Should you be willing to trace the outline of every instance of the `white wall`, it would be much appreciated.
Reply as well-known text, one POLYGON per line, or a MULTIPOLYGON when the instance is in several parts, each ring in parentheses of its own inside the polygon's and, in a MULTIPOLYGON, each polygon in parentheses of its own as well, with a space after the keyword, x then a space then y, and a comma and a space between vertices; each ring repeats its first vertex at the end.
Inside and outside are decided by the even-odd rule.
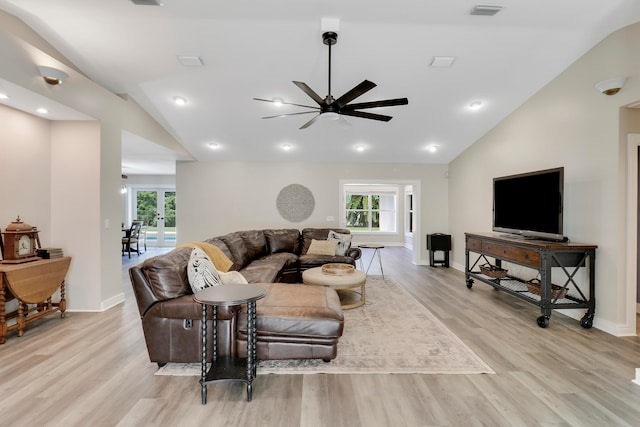
MULTIPOLYGON (((427 264, 425 234, 435 232, 448 232, 448 182, 445 176, 447 165, 391 164, 329 164, 210 162, 178 162, 176 175, 177 193, 177 221, 179 230, 178 243, 200 240, 238 230, 272 228, 339 227, 340 179, 394 182, 413 179, 420 184, 419 253, 418 262, 427 264), (289 184, 300 184, 309 188, 315 198, 315 208, 310 218, 300 223, 289 222, 280 216, 276 207, 276 199, 281 189, 289 184), (336 221, 328 222, 326 216, 333 216, 336 221)), ((404 239, 403 230, 399 230, 399 237, 394 240, 404 239)))
MULTIPOLYGON (((626 262, 625 244, 627 237, 625 226, 626 162, 626 142, 621 142, 619 108, 640 98, 640 50, 636 49, 640 42, 640 23, 611 35, 565 71, 500 124, 451 163, 449 171, 450 197, 450 223, 456 244, 453 253, 453 262, 457 268, 464 268, 464 231, 490 231, 492 214, 492 177, 560 166, 565 168, 564 234, 573 241, 598 245, 596 260, 596 311, 595 326, 617 335, 635 334, 635 312, 631 315, 626 295, 626 262), (592 87, 596 82, 618 76, 628 77, 625 87, 615 96, 604 96, 592 87)), ((570 310, 567 314, 581 316, 582 310, 570 310)))
POLYGON ((0 79, 92 117, 96 121, 78 122, 51 122, 20 112, 2 107, 0 144, 2 165, 0 175, 8 177, 0 186, 0 226, 5 227, 19 212, 26 221, 42 230, 41 237, 43 245, 65 245, 64 251, 73 255, 69 277, 69 310, 102 310, 123 300, 120 248, 121 230, 121 134, 125 130, 190 157, 175 139, 133 101, 109 92, 80 73, 64 57, 19 20, 4 12, 0 12, 0 79), (63 85, 51 87, 37 74, 36 65, 49 65, 63 70, 70 75, 63 85), (16 161, 24 157, 31 173, 18 192, 15 184, 24 164, 16 161), (78 233, 67 232, 69 223, 80 222, 89 228, 78 233), (85 199, 77 198, 74 191, 76 187, 85 199))
POLYGON ((100 177, 94 172, 100 169, 100 127, 97 121, 76 122, 70 121, 58 121, 51 124, 51 206, 51 241, 46 245, 63 248, 65 255, 72 256, 72 265, 66 279, 68 305, 71 310, 91 307, 95 309, 101 306, 103 292, 107 291, 112 296, 117 295, 121 289, 101 290, 100 281, 95 279, 101 275, 101 251, 86 249, 99 247, 101 239, 100 206, 100 177))
POLYGON ((2 230, 19 215, 24 222, 37 227, 40 231, 39 235, 43 244, 50 241, 51 235, 51 222, 49 207, 51 200, 51 169, 50 160, 51 150, 49 142, 50 128, 50 122, 46 120, 0 105, 0 123, 2 127, 0 134, 0 194, 1 198, 0 207, 0 226, 2 230))

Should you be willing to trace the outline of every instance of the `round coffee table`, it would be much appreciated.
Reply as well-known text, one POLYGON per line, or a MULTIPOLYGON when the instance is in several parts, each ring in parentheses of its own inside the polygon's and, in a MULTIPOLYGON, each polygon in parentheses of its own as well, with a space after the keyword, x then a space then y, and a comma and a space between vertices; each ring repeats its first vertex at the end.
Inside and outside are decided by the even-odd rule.
POLYGON ((366 301, 366 292, 365 288, 366 280, 366 273, 355 269, 350 273, 340 275, 323 273, 322 267, 316 267, 304 271, 302 275, 303 283, 307 285, 324 286, 332 288, 338 292, 341 302, 342 309, 352 309, 364 305, 366 301), (360 292, 355 291, 356 288, 360 288, 360 292))

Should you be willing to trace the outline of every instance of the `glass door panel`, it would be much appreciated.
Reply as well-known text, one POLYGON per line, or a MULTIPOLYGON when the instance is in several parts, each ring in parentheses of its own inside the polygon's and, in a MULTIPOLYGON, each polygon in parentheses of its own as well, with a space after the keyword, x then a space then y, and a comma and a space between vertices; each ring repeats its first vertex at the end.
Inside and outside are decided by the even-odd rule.
POLYGON ((136 208, 134 214, 135 219, 144 220, 146 227, 146 244, 149 246, 175 246, 176 240, 176 195, 175 190, 136 190, 136 208))

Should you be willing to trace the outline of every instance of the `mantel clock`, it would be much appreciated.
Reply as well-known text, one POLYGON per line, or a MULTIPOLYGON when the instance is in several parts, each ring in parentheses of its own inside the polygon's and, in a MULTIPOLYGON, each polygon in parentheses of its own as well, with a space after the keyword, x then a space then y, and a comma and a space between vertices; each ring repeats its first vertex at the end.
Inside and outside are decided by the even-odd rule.
POLYGON ((3 237, 3 263, 19 263, 37 260, 41 258, 36 256, 36 242, 38 238, 38 233, 37 228, 25 223, 21 221, 19 215, 16 220, 9 224, 2 233, 3 237))

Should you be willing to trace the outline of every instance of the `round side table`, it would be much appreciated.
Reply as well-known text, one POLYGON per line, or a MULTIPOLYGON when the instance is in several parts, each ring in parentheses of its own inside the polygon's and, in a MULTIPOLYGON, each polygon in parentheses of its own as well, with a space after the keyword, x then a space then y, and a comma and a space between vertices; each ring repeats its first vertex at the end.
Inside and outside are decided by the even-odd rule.
MULTIPOLYGON (((384 273, 382 265, 380 249, 384 248, 384 245, 376 244, 363 244, 358 246, 359 248, 366 249, 374 249, 371 260, 370 260, 365 273, 368 273, 370 267, 377 254, 378 261, 383 279, 384 279, 384 273)), ((364 268, 364 263, 361 257, 361 268, 365 269, 364 268)))
POLYGON ((201 335, 202 343, 201 376, 200 382, 201 386, 202 404, 206 404, 207 394, 207 384, 224 381, 242 381, 247 383, 247 401, 252 401, 252 382, 255 378, 257 362, 256 335, 256 301, 266 296, 266 290, 258 285, 232 284, 210 287, 196 293, 193 297, 194 301, 202 305, 201 335), (217 307, 224 306, 247 304, 247 358, 217 357, 217 307), (207 331, 207 306, 212 306, 212 325, 213 351, 210 370, 206 370, 207 356, 206 352, 208 336, 207 331))

